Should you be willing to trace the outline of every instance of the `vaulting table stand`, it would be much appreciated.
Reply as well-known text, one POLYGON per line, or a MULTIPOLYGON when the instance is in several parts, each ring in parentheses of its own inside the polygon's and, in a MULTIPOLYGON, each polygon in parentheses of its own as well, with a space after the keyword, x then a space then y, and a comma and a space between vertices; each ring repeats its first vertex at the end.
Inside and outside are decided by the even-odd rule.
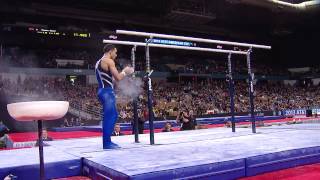
POLYGON ((69 106, 69 102, 63 101, 31 101, 29 102, 22 102, 9 104, 7 105, 7 109, 11 117, 18 121, 37 121, 38 127, 39 150, 40 168, 40 178, 41 180, 45 180, 44 160, 43 153, 42 125, 43 121, 46 121, 59 119, 63 117, 67 113, 69 106))

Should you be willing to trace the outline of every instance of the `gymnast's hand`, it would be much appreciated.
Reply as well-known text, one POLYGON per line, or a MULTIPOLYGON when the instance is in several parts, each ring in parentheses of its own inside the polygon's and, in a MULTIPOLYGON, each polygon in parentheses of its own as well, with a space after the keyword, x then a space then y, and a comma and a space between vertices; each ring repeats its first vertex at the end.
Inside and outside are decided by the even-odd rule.
POLYGON ((134 71, 135 70, 131 67, 126 66, 128 67, 126 67, 121 71, 125 73, 125 75, 129 75, 133 73, 134 71))

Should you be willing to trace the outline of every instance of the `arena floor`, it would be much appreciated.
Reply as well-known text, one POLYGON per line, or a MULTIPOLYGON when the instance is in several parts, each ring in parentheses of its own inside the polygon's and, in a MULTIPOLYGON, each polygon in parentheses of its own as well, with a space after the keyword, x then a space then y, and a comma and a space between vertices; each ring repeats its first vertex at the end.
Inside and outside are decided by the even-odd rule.
MULTIPOLYGON (((88 138, 61 140, 49 142, 49 146, 44 147, 47 179, 79 175, 85 175, 95 179, 160 179, 210 179, 214 178, 223 179, 234 179, 301 165, 320 162, 320 144, 319 133, 320 127, 313 124, 293 124, 262 128, 258 128, 256 134, 252 134, 250 128, 238 128, 236 133, 232 133, 230 128, 220 128, 163 133, 156 133, 155 138, 156 145, 149 145, 149 134, 140 135, 140 143, 134 143, 134 136, 125 136, 113 137, 114 141, 120 145, 122 149, 110 150, 102 150, 101 138, 88 138)), ((38 179, 38 149, 34 148, 0 151, 0 156, 11 160, 9 161, 0 161, 0 175, 14 174, 21 179, 38 179)))

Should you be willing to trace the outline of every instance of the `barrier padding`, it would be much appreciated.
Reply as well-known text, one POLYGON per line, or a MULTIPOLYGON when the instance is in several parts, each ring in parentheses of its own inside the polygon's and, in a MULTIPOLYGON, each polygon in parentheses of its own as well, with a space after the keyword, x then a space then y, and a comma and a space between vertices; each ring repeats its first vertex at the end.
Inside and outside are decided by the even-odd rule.
POLYGON ((113 179, 126 180, 154 179, 209 179, 220 179, 218 180, 236 179, 245 176, 245 160, 243 159, 233 160, 222 162, 185 167, 160 171, 148 172, 140 174, 133 174, 131 175, 120 172, 114 170, 92 161, 84 158, 83 167, 83 174, 93 179, 113 179))
POLYGON ((320 146, 318 147, 314 147, 298 149, 267 154, 251 157, 246 158, 246 176, 252 176, 263 173, 279 170, 294 167, 308 164, 319 163, 320 161, 320 146))
POLYGON ((49 129, 52 131, 61 132, 78 131, 85 130, 84 127, 80 126, 76 126, 72 127, 58 127, 49 129))
MULTIPOLYGON (((53 131, 61 132, 70 131, 77 131, 81 130, 88 131, 101 132, 103 127, 99 126, 83 126, 81 127, 65 127, 61 128, 61 127, 50 129, 53 131)), ((228 121, 231 121, 231 117, 216 117, 212 118, 197 118, 197 123, 200 124, 223 124, 228 121)), ((173 127, 178 126, 180 125, 174 120, 168 120, 166 121, 155 121, 154 124, 154 128, 156 129, 160 129, 164 127, 166 122, 170 122, 173 127)), ((281 116, 255 116, 256 121, 274 120, 278 119, 282 119, 285 117, 281 116)), ((236 123, 250 121, 251 117, 249 116, 236 116, 235 119, 236 123)), ((121 130, 124 131, 132 131, 132 127, 131 123, 121 123, 121 130)), ((144 129, 149 129, 149 123, 147 120, 144 125, 144 129)))
MULTIPOLYGON (((49 163, 45 163, 45 171, 46 179, 60 178, 63 177, 76 176, 81 174, 81 160, 80 158, 77 160, 70 160, 55 162, 49 163)), ((38 180, 40 175, 39 172, 39 164, 34 164, 36 165, 30 165, 14 166, 10 167, 0 168, 0 179, 4 179, 7 175, 11 174, 17 177, 18 180, 38 180)))

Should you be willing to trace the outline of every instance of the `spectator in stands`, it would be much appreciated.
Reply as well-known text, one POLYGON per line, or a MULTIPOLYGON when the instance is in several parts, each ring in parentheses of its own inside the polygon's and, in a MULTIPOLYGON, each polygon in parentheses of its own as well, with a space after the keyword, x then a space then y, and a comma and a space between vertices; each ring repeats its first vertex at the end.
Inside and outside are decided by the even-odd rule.
POLYGON ((9 128, 1 121, 0 122, 0 139, 2 137, 9 132, 9 128))
POLYGON ((64 127, 70 127, 70 125, 67 118, 64 118, 63 128, 64 127))
MULTIPOLYGON (((139 134, 143 134, 144 132, 144 127, 145 121, 148 117, 147 109, 145 108, 146 109, 142 112, 143 111, 139 109, 138 112, 138 130, 139 134)), ((134 120, 133 119, 131 123, 132 125, 132 134, 136 133, 135 132, 134 120)))
POLYGON ((75 126, 75 124, 74 117, 72 117, 69 123, 69 125, 72 126, 70 127, 75 126))
POLYGON ((6 176, 3 180, 17 180, 18 178, 18 177, 12 174, 10 174, 6 176))
POLYGON ((164 127, 162 131, 163 132, 172 132, 173 130, 170 122, 166 122, 164 127))
POLYGON ((4 83, 2 81, 2 77, 0 75, 0 95, 2 95, 4 90, 3 91, 4 83))
MULTIPOLYGON (((47 129, 43 129, 42 132, 42 140, 45 141, 53 141, 53 138, 52 138, 48 136, 48 132, 47 129)), ((38 139, 35 146, 39 146, 39 141, 38 139)), ((46 146, 45 142, 44 145, 45 146, 46 146)))
POLYGON ((197 123, 196 118, 194 114, 194 112, 192 109, 189 111, 189 115, 192 122, 193 129, 196 129, 197 127, 197 123))
POLYGON ((190 116, 190 111, 188 109, 184 108, 182 111, 178 112, 177 119, 176 117, 177 123, 181 123, 181 127, 180 130, 193 130, 194 128, 193 120, 191 114, 190 116))
POLYGON ((114 130, 112 134, 112 136, 122 136, 123 134, 122 132, 121 134, 121 129, 120 124, 116 124, 114 128, 114 130))
POLYGON ((0 150, 2 148, 6 148, 6 136, 2 136, 4 137, 0 137, 0 150))
POLYGON ((75 126, 81 126, 81 122, 80 118, 76 118, 75 122, 75 126))
POLYGON ((0 148, 5 148, 6 146, 7 136, 8 131, 9 133, 9 128, 8 130, 7 126, 4 125, 2 121, 0 121, 0 148))

